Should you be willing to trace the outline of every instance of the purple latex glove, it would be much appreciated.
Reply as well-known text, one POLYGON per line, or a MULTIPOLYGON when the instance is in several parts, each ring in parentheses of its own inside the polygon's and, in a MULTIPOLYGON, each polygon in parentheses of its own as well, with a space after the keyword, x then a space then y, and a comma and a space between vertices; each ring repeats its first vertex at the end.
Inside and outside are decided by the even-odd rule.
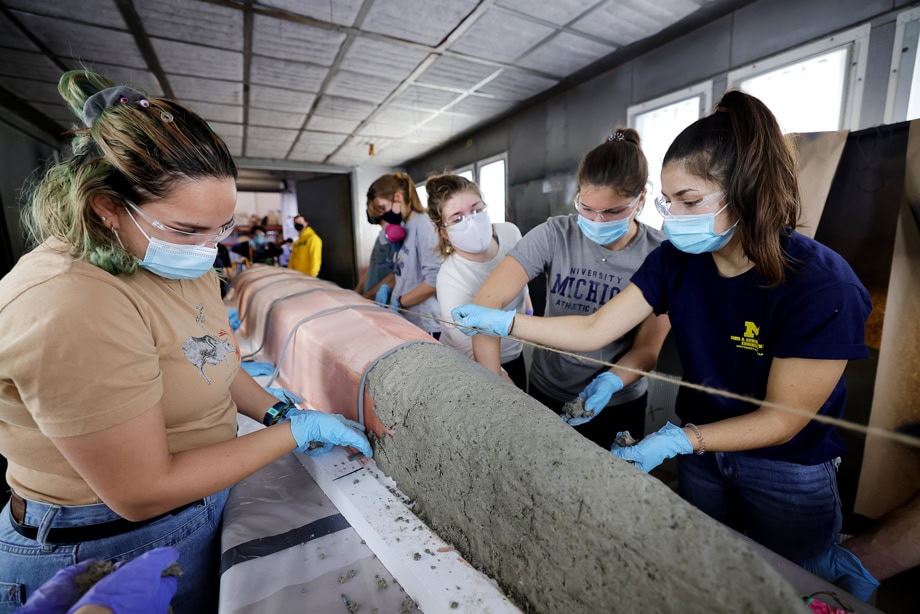
POLYGON ((166 547, 153 549, 126 563, 98 582, 69 610, 67 614, 72 614, 82 606, 91 605, 98 605, 107 607, 117 614, 166 614, 178 587, 177 577, 162 577, 162 572, 179 559, 179 551, 166 547))
POLYGON ((65 614, 78 598, 78 592, 75 586, 74 579, 78 576, 86 572, 87 568, 94 563, 94 558, 64 568, 59 571, 32 594, 24 606, 17 610, 17 614, 65 614))
POLYGON ((291 422, 291 431, 297 443, 296 452, 301 452, 313 455, 318 455, 327 452, 335 445, 350 446, 356 448, 369 458, 374 455, 366 436, 363 432, 364 427, 358 423, 347 419, 337 414, 329 414, 314 410, 305 410, 295 409, 288 412, 285 420, 291 422), (316 442, 326 444, 318 448, 310 449, 310 445, 316 442))

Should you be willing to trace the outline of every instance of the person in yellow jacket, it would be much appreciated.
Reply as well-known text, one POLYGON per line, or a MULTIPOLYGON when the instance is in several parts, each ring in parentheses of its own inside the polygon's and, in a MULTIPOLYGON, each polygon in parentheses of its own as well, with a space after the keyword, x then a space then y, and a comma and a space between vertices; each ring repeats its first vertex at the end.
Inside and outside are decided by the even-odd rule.
POLYGON ((297 215, 294 219, 294 227, 300 234, 293 244, 290 259, 288 263, 288 268, 294 269, 308 275, 316 277, 320 271, 322 256, 322 240, 314 230, 310 228, 308 223, 302 215, 297 215))

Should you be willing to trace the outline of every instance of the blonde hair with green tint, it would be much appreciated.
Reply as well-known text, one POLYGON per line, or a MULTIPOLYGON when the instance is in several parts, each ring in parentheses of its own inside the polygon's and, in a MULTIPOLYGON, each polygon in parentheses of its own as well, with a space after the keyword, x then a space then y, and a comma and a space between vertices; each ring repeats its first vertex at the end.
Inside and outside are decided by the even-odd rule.
MULTIPOLYGON (((52 237, 67 244, 72 257, 88 261, 112 274, 132 274, 137 268, 137 259, 125 250, 113 232, 106 227, 89 205, 94 196, 107 196, 116 201, 129 200, 139 205, 167 195, 180 183, 192 180, 236 178, 237 169, 225 144, 203 119, 179 104, 165 99, 149 98, 146 106, 137 102, 115 103, 102 111, 91 126, 76 130, 71 145, 72 155, 63 161, 50 166, 32 191, 29 205, 23 212, 23 223, 32 241, 37 245, 52 237)), ((114 86, 109 80, 88 70, 78 70, 63 73, 57 88, 70 108, 82 121, 84 103, 93 94, 114 86)))

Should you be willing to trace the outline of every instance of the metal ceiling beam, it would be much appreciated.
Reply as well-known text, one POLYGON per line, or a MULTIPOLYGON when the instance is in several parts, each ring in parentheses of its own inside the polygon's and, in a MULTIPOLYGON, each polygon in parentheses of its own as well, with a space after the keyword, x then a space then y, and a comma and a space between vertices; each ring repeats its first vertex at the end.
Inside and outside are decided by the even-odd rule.
MULTIPOLYGON (((436 47, 431 49, 431 54, 418 64, 412 72, 354 129, 349 137, 323 161, 327 162, 359 136, 360 131, 372 122, 393 100, 407 89, 423 73, 433 64, 439 54, 461 37, 485 12, 495 4, 496 0, 482 0, 436 47)), ((366 6, 374 0, 366 0, 366 6)))
POLYGON ((263 170, 268 171, 299 171, 321 173, 347 173, 351 172, 351 168, 341 166, 317 163, 303 162, 291 160, 281 160, 241 157, 233 157, 239 169, 263 170))
POLYGON ((63 140, 62 133, 65 129, 56 122, 34 108, 18 97, 4 88, 0 86, 0 108, 8 109, 11 113, 3 114, 3 121, 7 122, 20 130, 41 141, 56 148, 60 147, 63 140))
MULTIPOLYGON (((325 93, 328 86, 336 71, 339 67, 356 36, 355 32, 348 32, 326 75, 300 128, 300 133, 291 145, 285 157, 289 157, 300 140, 305 137, 305 132, 308 124, 320 102, 321 98, 325 93)), ((364 0, 355 19, 354 23, 361 26, 375 0, 364 0)), ((327 163, 331 156, 324 158, 323 164, 327 163)), ((349 28, 356 32, 360 31, 356 28, 349 28)), ((350 136, 345 139, 345 143, 349 141, 350 136)), ((339 151, 341 144, 333 153, 339 151)))
POLYGON ((155 51, 132 0, 115 0, 116 4, 148 67, 160 84, 166 98, 175 99, 175 94, 155 51))
POLYGON ((241 144, 241 154, 246 154, 247 149, 249 121, 249 105, 251 91, 250 80, 252 58, 253 28, 252 0, 245 0, 245 6, 243 14, 243 74, 242 78, 243 98, 242 118, 243 134, 241 144))

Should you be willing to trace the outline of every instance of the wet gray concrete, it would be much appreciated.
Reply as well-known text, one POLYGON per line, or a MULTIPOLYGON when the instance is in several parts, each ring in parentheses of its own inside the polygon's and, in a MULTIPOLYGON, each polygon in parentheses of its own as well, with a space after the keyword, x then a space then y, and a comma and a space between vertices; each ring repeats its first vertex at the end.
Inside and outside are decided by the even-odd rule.
POLYGON ((375 461, 417 503, 416 512, 435 530, 492 578, 525 610, 539 612, 791 612, 807 610, 791 586, 747 546, 659 482, 581 437, 554 413, 509 384, 450 349, 436 344, 420 344, 401 350, 380 361, 368 378, 368 388, 381 421, 395 429, 395 435, 375 442, 375 461))

